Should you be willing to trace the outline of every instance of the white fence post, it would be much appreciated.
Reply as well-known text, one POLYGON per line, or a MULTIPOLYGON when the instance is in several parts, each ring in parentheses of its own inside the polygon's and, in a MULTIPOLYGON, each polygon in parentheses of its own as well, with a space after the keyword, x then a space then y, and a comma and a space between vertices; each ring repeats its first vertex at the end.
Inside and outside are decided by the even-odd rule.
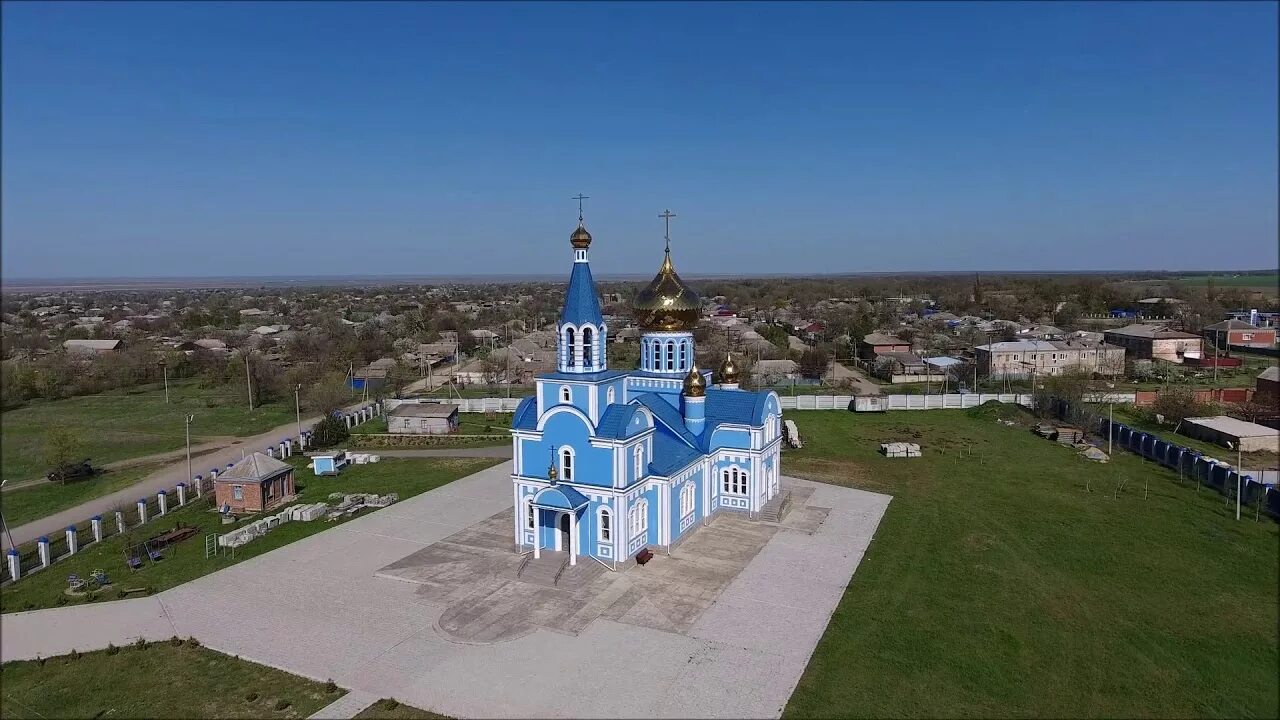
POLYGON ((78 532, 75 526, 71 525, 66 528, 66 536, 68 548, 68 554, 75 554, 78 550, 78 532))
POLYGON ((185 483, 179 483, 176 487, 178 502, 178 506, 181 507, 186 504, 186 487, 185 483))
POLYGON ((144 498, 137 501, 137 506, 139 518, 139 524, 143 524, 147 522, 147 518, 146 499, 144 498))
POLYGON ((157 493, 159 511, 157 515, 162 516, 167 513, 167 493, 164 489, 157 493))
POLYGON ((9 573, 12 579, 16 580, 21 577, 20 556, 19 552, 14 548, 10 548, 7 553, 9 573))
POLYGON ((91 528, 94 542, 101 542, 103 536, 102 525, 102 515, 96 515, 91 518, 91 528))
POLYGON ((42 568, 47 568, 51 564, 50 549, 50 542, 47 536, 41 536, 37 541, 38 554, 42 568))

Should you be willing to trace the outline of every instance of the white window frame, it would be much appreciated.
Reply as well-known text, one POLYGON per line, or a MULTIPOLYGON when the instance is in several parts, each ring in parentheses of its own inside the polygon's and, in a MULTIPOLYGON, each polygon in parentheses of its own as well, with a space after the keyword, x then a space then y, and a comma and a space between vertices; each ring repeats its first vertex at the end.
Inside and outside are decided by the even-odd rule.
POLYGON ((748 473, 744 470, 740 470, 736 465, 722 470, 721 486, 723 494, 736 495, 746 495, 748 492, 748 473))
POLYGON ((533 505, 532 497, 528 497, 524 502, 525 526, 526 530, 534 530, 535 526, 536 510, 533 505))
POLYGON ((232 485, 232 495, 234 500, 244 500, 244 485, 232 485))
POLYGON ((632 508, 631 513, 631 537, 633 538, 647 532, 648 526, 648 502, 646 498, 640 498, 632 508))
POLYGON ((666 346, 666 370, 670 371, 675 369, 675 345, 674 341, 667 341, 666 346))
POLYGON ((615 403, 615 388, 611 386, 607 388, 606 395, 606 405, 611 405, 615 403))
POLYGON ((559 472, 560 479, 566 482, 573 482, 573 474, 575 462, 575 453, 573 448, 567 446, 562 448, 558 454, 560 467, 559 472))
POLYGON ((572 403, 572 391, 569 385, 563 385, 560 389, 560 403, 572 403))
POLYGON ((598 538, 599 542, 606 543, 612 542, 612 522, 611 511, 606 507, 600 507, 597 512, 597 520, 598 538))
POLYGON ((644 477, 645 473, 644 462, 644 446, 642 442, 636 446, 634 450, 634 463, 635 479, 639 480, 644 477))
POLYGON ((693 481, 687 481, 681 489, 680 496, 680 503, 681 517, 684 518, 693 513, 695 504, 695 490, 693 481))
POLYGON ((565 327, 565 333, 564 346, 566 349, 567 360, 565 364, 569 367, 576 367, 575 351, 576 335, 575 331, 573 327, 565 327))
POLYGON ((583 366, 588 367, 594 364, 592 351, 594 335, 590 326, 582 328, 580 334, 580 341, 582 349, 583 366))

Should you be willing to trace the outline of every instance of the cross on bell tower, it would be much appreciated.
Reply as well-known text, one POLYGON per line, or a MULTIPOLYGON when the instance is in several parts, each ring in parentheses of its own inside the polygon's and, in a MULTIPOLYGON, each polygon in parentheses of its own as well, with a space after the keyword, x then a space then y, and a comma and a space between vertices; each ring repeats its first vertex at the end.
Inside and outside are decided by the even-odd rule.
POLYGON ((579 209, 579 224, 582 225, 584 220, 583 209, 583 200, 587 199, 591 196, 586 196, 581 193, 571 198, 578 201, 579 209))

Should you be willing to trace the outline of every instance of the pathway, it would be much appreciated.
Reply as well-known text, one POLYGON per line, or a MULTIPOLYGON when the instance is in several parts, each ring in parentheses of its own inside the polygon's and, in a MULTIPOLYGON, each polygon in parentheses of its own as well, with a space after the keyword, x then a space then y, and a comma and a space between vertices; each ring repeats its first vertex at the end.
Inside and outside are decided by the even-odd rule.
POLYGON ((807 504, 830 511, 823 522, 810 532, 781 527, 692 624, 679 631, 665 631, 619 619, 596 618, 576 636, 540 628, 522 637, 491 644, 456 642, 440 632, 439 624, 452 599, 423 596, 419 584, 377 576, 379 570, 511 508, 510 463, 504 463, 149 598, 0 615, 0 662, 125 644, 138 635, 159 641, 174 635, 193 636, 212 649, 320 681, 332 678, 338 685, 372 697, 394 697, 407 704, 456 717, 779 717, 876 530, 890 499, 884 495, 785 478, 787 485, 813 489, 807 504), (636 668, 643 666, 644 682, 636 682, 636 668))
POLYGON ((858 395, 878 395, 882 394, 881 387, 867 378, 862 372, 849 368, 838 362, 834 362, 829 376, 829 383, 835 384, 845 380, 850 381, 858 395))
POLYGON ((512 445, 509 443, 500 446, 461 448, 409 449, 398 450, 390 449, 362 449, 357 452, 376 454, 382 457, 399 457, 418 458, 451 457, 496 458, 512 458, 512 445))
MULTIPOLYGON (((141 497, 155 495, 158 491, 172 489, 178 482, 189 482, 184 448, 173 462, 142 478, 138 483, 123 489, 88 501, 45 517, 10 529, 14 543, 20 545, 43 536, 60 532, 68 526, 82 522, 95 515, 106 515, 119 507, 132 508, 141 497)), ((257 435, 232 439, 228 445, 208 451, 197 459, 193 445, 192 474, 204 475, 211 466, 221 468, 242 458, 244 453, 259 451, 277 444, 283 439, 296 437, 298 423, 294 421, 257 435)), ((9 548, 8 534, 0 534, 0 549, 9 548)), ((321 419, 317 416, 303 420, 304 427, 313 425, 321 419)))
POLYGON ((349 720, 379 700, 379 696, 353 689, 337 700, 321 709, 311 716, 309 720, 349 720))

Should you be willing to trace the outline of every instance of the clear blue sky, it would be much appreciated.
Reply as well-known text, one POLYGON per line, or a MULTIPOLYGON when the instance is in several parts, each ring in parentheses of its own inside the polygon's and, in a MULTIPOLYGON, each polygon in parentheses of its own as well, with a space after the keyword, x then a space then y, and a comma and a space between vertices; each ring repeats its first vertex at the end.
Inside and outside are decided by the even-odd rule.
POLYGON ((673 252, 683 272, 820 272, 955 269, 1273 268, 1277 261, 1277 4, 1107 3, 556 4, 4 3, 3 7, 3 275, 14 277, 422 273, 567 273, 577 191, 586 193, 596 273, 651 273, 661 260, 661 209, 674 210, 673 252))

